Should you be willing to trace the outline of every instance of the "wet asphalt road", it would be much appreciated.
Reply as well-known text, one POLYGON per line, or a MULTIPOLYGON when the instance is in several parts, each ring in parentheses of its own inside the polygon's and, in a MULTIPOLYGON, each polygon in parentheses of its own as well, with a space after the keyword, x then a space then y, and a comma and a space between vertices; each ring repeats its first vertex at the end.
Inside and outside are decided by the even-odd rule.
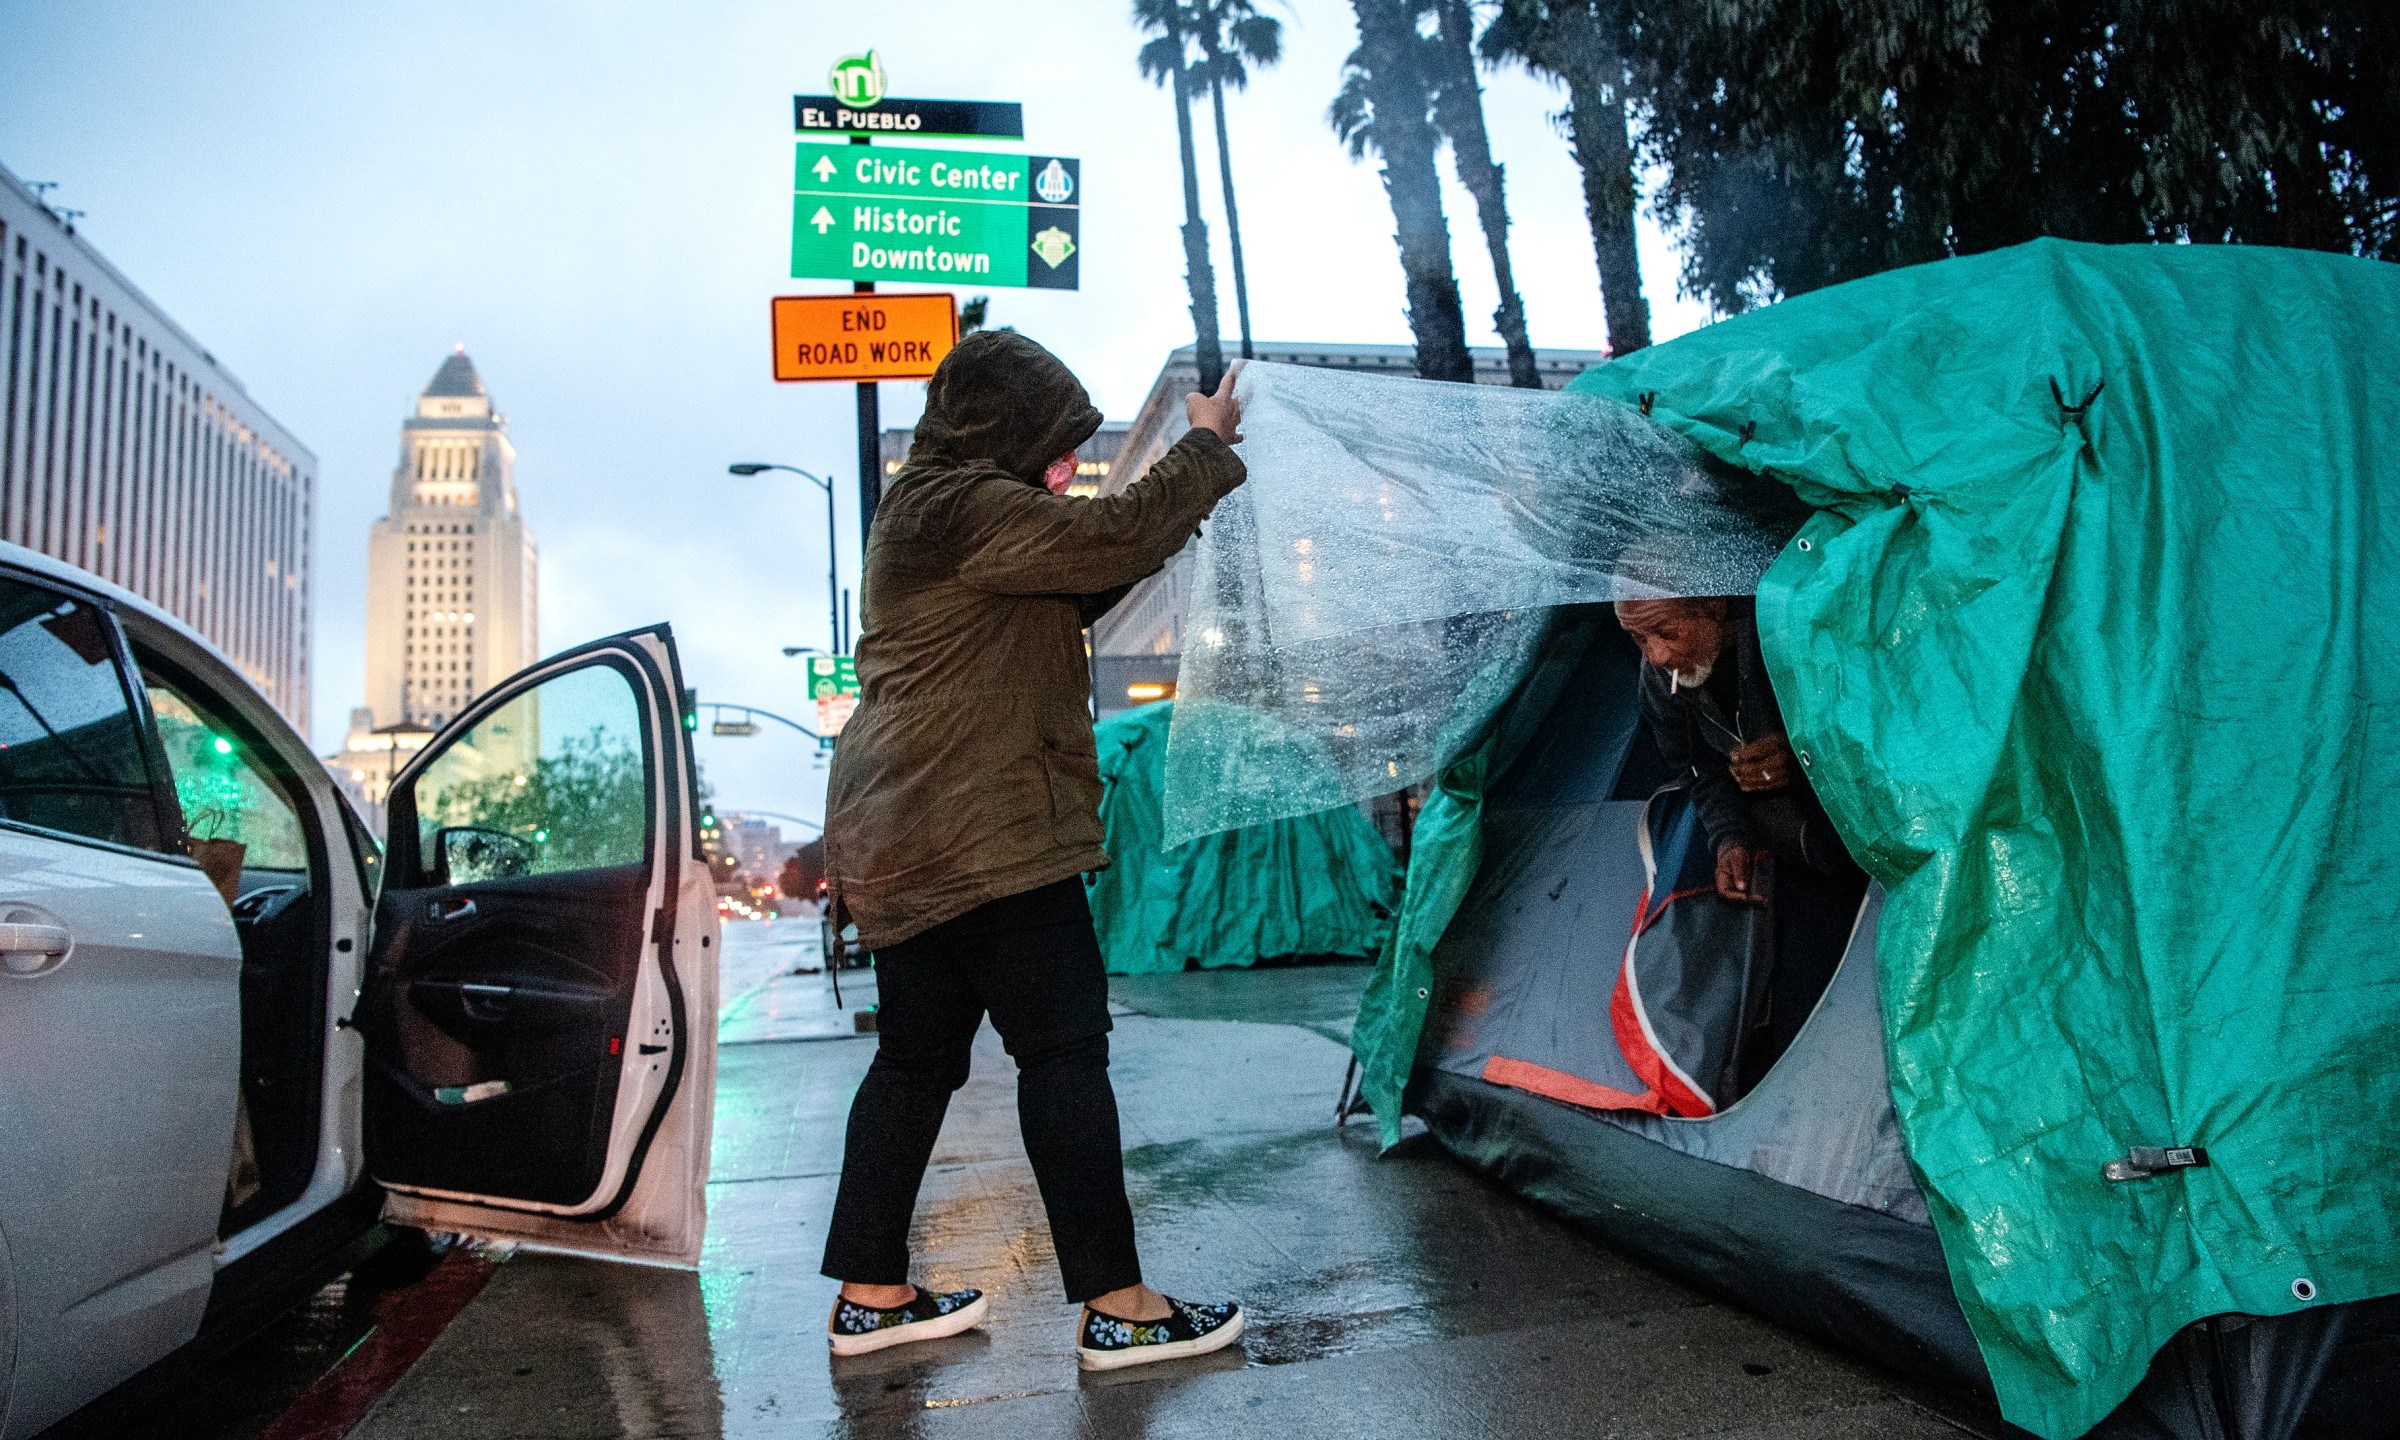
MULTIPOLYGON (((1239 1297, 1251 1315, 1241 1347, 1199 1360, 1094 1378, 1079 1374, 1037 1195, 1017 1141, 1011 1068, 988 1028, 948 1121, 920 1202, 916 1234, 922 1283, 991 1292, 991 1320, 969 1335, 835 1363, 821 1338, 835 1286, 816 1274, 850 1094, 873 1051, 848 1013, 874 998, 869 974, 845 974, 839 1010, 823 975, 783 973, 815 961, 814 922, 729 925, 710 1234, 698 1273, 525 1254, 510 1260, 353 1433, 362 1440, 605 1440, 658 1437, 1138 1435, 1928 1437, 2005 1433, 1980 1405, 1893 1378, 1626 1259, 1463 1169, 1421 1136, 1378 1158, 1368 1122, 1331 1126, 1362 965, 1118 978, 1114 1066, 1147 1274, 1171 1294, 1239 1297)), ((292 1323, 241 1357, 272 1391, 337 1344, 339 1332, 292 1323)), ((229 1416, 220 1424, 128 1432, 209 1438, 258 1435, 260 1422, 229 1416)))

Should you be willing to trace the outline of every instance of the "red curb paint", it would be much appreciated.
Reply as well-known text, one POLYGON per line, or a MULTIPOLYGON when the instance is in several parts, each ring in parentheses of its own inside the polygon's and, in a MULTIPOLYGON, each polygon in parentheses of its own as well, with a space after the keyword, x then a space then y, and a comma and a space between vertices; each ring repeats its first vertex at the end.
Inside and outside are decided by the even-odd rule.
POLYGON ((370 1333, 262 1432, 258 1440, 339 1440, 356 1426, 376 1400, 397 1382, 489 1280, 496 1263, 481 1255, 458 1250, 447 1256, 422 1280, 400 1295, 370 1333))

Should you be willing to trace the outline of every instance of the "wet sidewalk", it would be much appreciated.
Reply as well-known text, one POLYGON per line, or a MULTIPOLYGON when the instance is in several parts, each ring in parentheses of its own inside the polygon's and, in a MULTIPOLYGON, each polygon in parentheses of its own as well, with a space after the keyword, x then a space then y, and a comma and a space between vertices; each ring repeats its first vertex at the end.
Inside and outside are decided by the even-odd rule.
POLYGON ((829 1033, 869 991, 843 976, 846 1007, 834 1007, 823 974, 779 975, 796 923, 731 928, 710 1234, 698 1274, 536 1255, 512 1258, 353 1433, 365 1440, 603 1440, 607 1437, 934 1436, 1921 1436, 1998 1433, 1969 1406, 1915 1389, 1630 1262, 1469 1173, 1421 1137, 1378 1159, 1369 1126, 1330 1124, 1347 1054, 1338 1042, 1366 970, 1350 966, 1129 978, 1120 983, 1113 1061, 1148 1278, 1172 1294, 1240 1297, 1251 1313, 1243 1345, 1210 1358, 1096 1378, 1079 1373, 1038 1200, 1016 1136, 1013 1073, 988 1028, 951 1113, 919 1206, 916 1240, 923 1283, 990 1291, 992 1318, 978 1333, 833 1363, 822 1336, 835 1285, 816 1274, 850 1094, 872 1053, 873 1039, 773 1040, 768 1033, 829 1033))

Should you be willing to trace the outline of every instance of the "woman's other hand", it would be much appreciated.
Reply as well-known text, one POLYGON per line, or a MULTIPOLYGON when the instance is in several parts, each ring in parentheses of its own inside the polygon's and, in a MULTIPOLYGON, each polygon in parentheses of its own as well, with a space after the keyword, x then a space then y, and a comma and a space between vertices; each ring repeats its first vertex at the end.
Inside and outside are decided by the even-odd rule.
POLYGON ((1213 395, 1204 395, 1196 391, 1188 393, 1185 400, 1187 416, 1193 428, 1212 430, 1228 444, 1239 444, 1243 438, 1239 430, 1242 406, 1233 389, 1242 364, 1237 362, 1227 370, 1213 395))

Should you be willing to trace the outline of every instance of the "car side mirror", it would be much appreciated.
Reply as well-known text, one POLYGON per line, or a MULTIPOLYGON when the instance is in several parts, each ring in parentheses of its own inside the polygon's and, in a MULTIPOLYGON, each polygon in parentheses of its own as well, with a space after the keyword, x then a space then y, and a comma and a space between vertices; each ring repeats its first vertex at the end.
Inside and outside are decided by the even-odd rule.
POLYGON ((529 839, 501 830, 471 826, 442 827, 434 836, 434 850, 439 859, 443 883, 455 885, 479 881, 522 877, 531 873, 536 851, 529 839))

